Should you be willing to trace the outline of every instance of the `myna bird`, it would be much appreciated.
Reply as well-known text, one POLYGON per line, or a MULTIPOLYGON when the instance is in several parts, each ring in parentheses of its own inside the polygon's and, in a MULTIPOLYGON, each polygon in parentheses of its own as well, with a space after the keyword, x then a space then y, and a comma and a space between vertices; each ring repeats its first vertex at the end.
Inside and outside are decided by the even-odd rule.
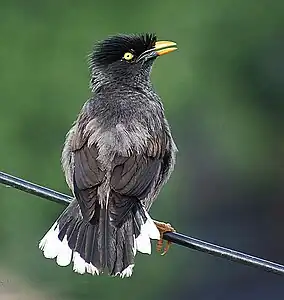
POLYGON ((68 184, 75 198, 59 217, 38 245, 46 258, 55 258, 58 266, 66 266, 73 262, 73 270, 81 274, 87 273, 100 275, 104 271, 113 276, 128 277, 132 275, 136 251, 151 254, 150 238, 160 240, 164 232, 173 230, 169 224, 153 221, 148 213, 151 206, 173 170, 177 148, 174 143, 161 100, 152 87, 150 76, 152 66, 156 58, 176 50, 176 43, 167 41, 157 41, 155 34, 143 34, 139 35, 116 35, 97 43, 90 57, 91 78, 90 83, 92 96, 83 106, 75 124, 68 133, 62 153, 62 164, 68 184))

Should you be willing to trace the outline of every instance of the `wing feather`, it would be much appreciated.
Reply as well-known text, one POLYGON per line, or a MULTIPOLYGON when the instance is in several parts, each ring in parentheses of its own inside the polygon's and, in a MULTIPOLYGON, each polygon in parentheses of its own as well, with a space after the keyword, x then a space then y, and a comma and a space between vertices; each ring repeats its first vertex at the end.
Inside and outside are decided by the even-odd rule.
MULTIPOLYGON (((172 149, 170 147, 173 142, 166 123, 164 128, 155 133, 149 134, 143 151, 130 148, 127 151, 119 152, 115 150, 111 160, 107 162, 108 166, 104 165, 101 159, 102 155, 99 140, 101 144, 101 133, 104 132, 97 121, 93 118, 88 118, 86 113, 82 113, 79 117, 76 124, 73 128, 67 143, 68 147, 66 152, 69 156, 65 161, 67 161, 65 168, 68 179, 73 178, 73 190, 80 206, 83 217, 90 222, 95 214, 96 207, 99 206, 98 191, 100 186, 105 183, 107 173, 106 168, 110 172, 109 189, 119 195, 118 199, 122 201, 119 212, 110 212, 115 214, 119 213, 120 216, 125 216, 125 213, 131 206, 125 204, 124 201, 142 201, 148 210, 166 179, 167 179, 173 158, 171 154, 172 149)), ((122 131, 123 134, 127 137, 126 132, 122 131)), ((116 220, 120 220, 119 215, 116 220)), ((117 203, 114 207, 118 207, 117 203)))

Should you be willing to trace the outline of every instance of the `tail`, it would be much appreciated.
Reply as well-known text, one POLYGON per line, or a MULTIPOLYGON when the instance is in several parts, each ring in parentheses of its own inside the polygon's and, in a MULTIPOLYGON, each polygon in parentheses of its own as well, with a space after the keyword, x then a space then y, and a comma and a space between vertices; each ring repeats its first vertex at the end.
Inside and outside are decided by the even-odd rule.
POLYGON ((57 220, 39 243, 39 247, 46 258, 55 259, 59 266, 66 266, 73 262, 73 270, 79 274, 89 273, 93 275, 97 275, 102 274, 106 268, 110 276, 130 277, 133 273, 134 259, 137 251, 144 253, 151 254, 151 246, 150 239, 160 239, 160 234, 155 224, 141 203, 121 196, 112 192, 109 198, 109 204, 107 208, 102 208, 97 204, 94 216, 91 222, 86 222, 83 218, 77 200, 73 200, 57 220))

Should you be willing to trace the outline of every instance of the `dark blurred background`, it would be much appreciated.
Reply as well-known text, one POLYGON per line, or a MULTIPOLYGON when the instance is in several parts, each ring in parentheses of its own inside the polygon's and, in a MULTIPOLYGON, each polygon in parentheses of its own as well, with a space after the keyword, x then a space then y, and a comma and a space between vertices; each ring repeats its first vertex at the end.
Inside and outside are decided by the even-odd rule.
MULTIPOLYGON (((60 166, 60 155, 65 136, 82 105, 89 98, 87 56, 95 41, 115 33, 156 32, 160 39, 177 41, 179 48, 177 52, 157 60, 152 75, 154 85, 164 101, 166 111, 179 151, 176 171, 150 212, 154 218, 171 222, 179 232, 278 262, 284 263, 284 64, 284 2, 264 0, 230 1, 226 0, 150 1, 54 1, 10 1, 0 0, 0 68, 1 72, 0 85, 1 98, 0 117, 0 170, 69 194, 60 166)), ((240 299, 245 300, 284 299, 284 281, 282 277, 176 246, 163 258, 154 252, 151 256, 138 254, 134 275, 131 279, 84 276, 76 275, 70 268, 59 268, 53 261, 45 259, 38 249, 38 242, 60 213, 64 207, 0 185, 0 299, 68 299, 72 300, 83 299, 199 299, 240 299)))

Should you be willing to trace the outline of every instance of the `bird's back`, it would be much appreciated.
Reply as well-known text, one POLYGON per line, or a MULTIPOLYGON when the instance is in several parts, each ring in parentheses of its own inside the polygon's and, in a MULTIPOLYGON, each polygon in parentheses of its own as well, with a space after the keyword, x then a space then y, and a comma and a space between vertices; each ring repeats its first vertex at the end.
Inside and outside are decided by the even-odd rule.
POLYGON ((127 86, 111 87, 104 87, 99 93, 96 93, 84 108, 89 117, 98 119, 101 125, 108 129, 114 127, 118 124, 123 124, 126 126, 133 126, 139 129, 138 124, 146 128, 150 132, 156 132, 162 130, 164 115, 162 104, 157 94, 153 91, 149 90, 145 90, 127 86))
POLYGON ((120 154, 127 157, 131 153, 147 153, 149 147, 158 140, 163 141, 168 138, 171 143, 169 135, 167 138, 167 122, 165 119, 162 105, 157 95, 152 91, 148 95, 136 89, 128 87, 121 87, 114 90, 110 88, 102 90, 86 103, 82 110, 80 118, 82 120, 80 126, 85 128, 85 131, 92 131, 92 135, 90 143, 98 143, 100 151, 105 153, 101 155, 107 157, 112 153, 120 154))

